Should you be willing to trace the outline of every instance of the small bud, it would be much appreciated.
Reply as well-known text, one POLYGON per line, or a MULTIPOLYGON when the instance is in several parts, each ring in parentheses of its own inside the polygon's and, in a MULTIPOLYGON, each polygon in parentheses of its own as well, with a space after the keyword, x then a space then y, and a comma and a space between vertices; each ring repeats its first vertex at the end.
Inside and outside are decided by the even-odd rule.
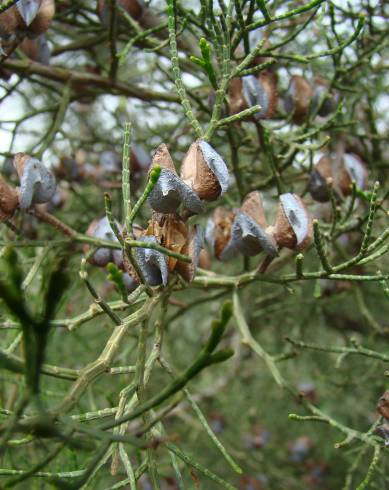
POLYGON ((291 79, 284 100, 285 110, 288 115, 293 113, 293 121, 298 124, 301 124, 305 119, 308 114, 313 94, 312 87, 304 77, 297 75, 291 76, 291 79))
POLYGON ((199 198, 208 201, 212 201, 218 199, 223 193, 227 191, 229 184, 229 176, 227 167, 221 156, 207 142, 199 140, 191 145, 184 159, 181 169, 181 179, 197 194, 199 198))
POLYGON ((14 165, 18 174, 20 182, 20 208, 25 210, 36 204, 45 203, 49 201, 55 193, 56 185, 55 179, 52 173, 38 160, 24 153, 17 153, 14 158, 14 165))
POLYGON ((309 246, 312 241, 313 230, 312 229, 312 220, 307 211, 305 205, 300 197, 295 194, 287 193, 281 195, 275 224, 267 229, 268 233, 272 234, 279 247, 285 247, 294 250, 300 251, 309 246))
POLYGON ((380 398, 377 405, 377 410, 385 419, 389 420, 389 390, 386 390, 382 396, 380 398))
POLYGON ((164 143, 157 148, 152 160, 150 171, 157 166, 161 166, 161 173, 155 186, 148 199, 149 204, 155 211, 163 213, 175 213, 181 204, 190 211, 196 214, 202 212, 203 208, 202 204, 199 198, 186 183, 178 177, 175 167, 167 147, 164 143))
POLYGON ((18 206, 19 200, 17 190, 13 187, 9 186, 3 178, 4 177, 0 176, 0 222, 3 222, 11 218, 18 206))

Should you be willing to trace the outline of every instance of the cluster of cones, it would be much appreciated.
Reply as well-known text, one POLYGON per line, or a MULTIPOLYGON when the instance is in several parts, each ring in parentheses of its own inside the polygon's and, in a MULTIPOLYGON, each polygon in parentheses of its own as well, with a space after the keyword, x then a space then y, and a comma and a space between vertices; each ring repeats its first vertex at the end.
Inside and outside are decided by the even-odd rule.
MULTIPOLYGON (((260 105, 261 109, 253 115, 253 120, 272 119, 276 112, 279 99, 278 95, 277 84, 278 78, 275 72, 268 70, 264 70, 255 75, 248 75, 241 78, 235 78, 230 82, 229 93, 230 110, 233 115, 256 105, 260 105)), ((291 115, 291 120, 298 125, 304 122, 311 111, 316 111, 319 116, 326 117, 335 110, 338 99, 337 94, 331 94, 327 83, 322 77, 316 77, 314 84, 310 84, 303 76, 297 75, 293 75, 290 80, 288 88, 284 95, 283 100, 284 109, 287 115, 291 115)))
MULTIPOLYGON (((222 157, 205 140, 197 140, 190 147, 183 161, 179 176, 166 144, 160 145, 154 153, 150 168, 150 172, 158 165, 161 169, 160 176, 148 199, 148 203, 154 211, 146 229, 135 226, 132 231, 135 238, 147 243, 159 245, 174 252, 186 255, 191 258, 191 263, 183 262, 171 256, 167 257, 156 249, 134 248, 133 255, 146 283, 151 286, 167 285, 169 273, 176 271, 188 282, 192 281, 196 272, 204 242, 204 232, 200 225, 188 225, 187 218, 192 215, 202 213, 204 209, 204 201, 215 201, 227 190, 229 183, 228 169, 222 157)), ((97 250, 90 260, 93 264, 104 267, 110 262, 114 262, 124 273, 123 277, 129 290, 135 289, 140 281, 126 255, 108 248, 97 250)), ((86 233, 92 236, 112 240, 117 240, 106 218, 92 224, 86 233)))
MULTIPOLYGON (((189 283, 195 276, 204 240, 204 233, 200 225, 188 226, 187 217, 204 211, 204 201, 215 201, 227 190, 229 181, 228 170, 221 156, 205 141, 197 140, 190 147, 183 161, 179 176, 166 144, 160 145, 154 153, 150 171, 157 165, 161 168, 160 176, 148 199, 149 204, 154 211, 146 229, 135 226, 133 232, 136 239, 152 244, 160 245, 169 250, 189 256, 193 262, 188 263, 166 256, 154 249, 135 248, 133 254, 145 280, 150 286, 167 285, 169 273, 176 271, 189 283)), ((263 251, 271 258, 276 256, 282 247, 300 251, 309 246, 312 240, 312 221, 301 198, 295 194, 287 193, 280 196, 277 215, 274 224, 269 226, 266 220, 261 195, 256 190, 248 195, 239 209, 231 210, 218 206, 207 224, 206 237, 216 258, 224 261, 234 258, 238 252, 246 256, 255 256, 263 251)), ((125 255, 121 255, 120 251, 106 248, 98 250, 90 259, 93 264, 104 267, 111 261, 125 272, 125 281, 134 289, 139 284, 139 279, 125 255)), ((95 237, 111 240, 117 240, 112 231, 107 219, 103 218, 89 227, 87 233, 95 237)))
POLYGON ((279 249, 283 247, 300 251, 309 246, 312 241, 312 221, 301 198, 295 194, 289 193, 280 195, 277 214, 274 224, 269 226, 266 219, 261 194, 257 191, 253 191, 247 196, 239 209, 231 210, 221 207, 217 207, 208 222, 206 236, 215 256, 222 261, 230 260, 240 253, 245 256, 254 256, 264 251, 269 257, 277 257, 279 249))

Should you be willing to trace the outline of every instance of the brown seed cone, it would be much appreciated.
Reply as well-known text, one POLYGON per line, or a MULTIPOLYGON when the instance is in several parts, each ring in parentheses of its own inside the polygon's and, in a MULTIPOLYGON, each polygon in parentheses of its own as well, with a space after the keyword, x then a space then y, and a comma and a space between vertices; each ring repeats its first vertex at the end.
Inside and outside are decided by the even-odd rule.
POLYGON ((13 164, 17 172, 19 179, 21 179, 23 174, 25 165, 27 161, 31 158, 31 156, 25 153, 20 152, 14 155, 13 164))
POLYGON ((17 190, 6 183, 2 176, 0 176, 0 222, 3 222, 11 218, 18 206, 19 199, 17 190))
POLYGON ((231 235, 232 226, 235 218, 235 214, 234 212, 222 207, 217 207, 214 211, 212 219, 214 223, 214 253, 217 258, 219 258, 230 239, 231 235))
POLYGON ((349 156, 356 160, 359 163, 361 172, 361 181, 359 182, 357 177, 355 178, 357 186, 363 189, 366 187, 368 180, 368 170, 364 162, 360 156, 354 153, 350 152, 344 155, 344 177, 342 173, 342 177, 344 180, 344 188, 342 191, 345 196, 350 195, 352 191, 351 184, 354 176, 347 168, 345 161, 346 157, 349 156), (347 176, 349 180, 348 183, 347 176))
POLYGON ((173 161, 171 157, 170 153, 166 144, 162 143, 157 148, 153 155, 151 164, 149 170, 149 174, 153 168, 158 165, 162 168, 170 171, 177 175, 177 172, 173 161))
MULTIPOLYGON (((194 278, 197 267, 197 264, 177 261, 175 269, 187 282, 191 282, 194 278)), ((192 227, 188 234, 188 236, 185 244, 181 250, 181 253, 190 257, 193 259, 195 252, 197 241, 197 235, 196 228, 192 227)))
MULTIPOLYGON (((182 251, 187 242, 188 236, 188 230, 186 225, 178 215, 172 214, 153 213, 151 220, 145 234, 148 236, 155 236, 162 246, 176 253, 182 253, 182 251)), ((174 270, 177 264, 177 260, 173 257, 167 257, 167 264, 170 271, 174 270)))
POLYGON ((19 20, 18 18, 16 5, 15 5, 8 9, 4 12, 0 14, 0 36, 5 38, 10 35, 17 33, 19 20))
POLYGON ((309 110, 310 105, 313 95, 313 90, 311 86, 307 80, 303 77, 298 75, 294 75, 291 79, 290 85, 293 89, 294 94, 292 95, 294 108, 293 121, 299 124, 303 122, 307 115, 309 110))
POLYGON ((349 174, 346 169, 342 166, 335 177, 335 184, 341 192, 343 196, 347 196, 351 194, 352 192, 352 180, 349 174))
POLYGON ((199 267, 202 269, 206 270, 210 270, 212 265, 212 261, 211 256, 208 251, 208 250, 204 248, 204 249, 201 250, 199 256, 199 267))
POLYGON ((333 179, 333 170, 331 160, 329 156, 325 155, 324 156, 323 155, 315 166, 315 170, 326 180, 330 178, 333 179))
POLYGON ((38 60, 39 52, 39 47, 37 41, 34 39, 25 38, 20 44, 19 47, 24 54, 29 58, 34 61, 38 60))
POLYGON ((266 219, 264 212, 263 204, 262 200, 261 195, 258 191, 251 191, 245 198, 240 209, 243 212, 249 216, 263 229, 267 228, 268 225, 266 219))
POLYGON ((262 117, 264 119, 271 119, 274 115, 277 109, 278 100, 277 83, 277 75, 269 71, 263 71, 258 74, 257 77, 264 89, 267 95, 268 101, 268 108, 266 112, 262 117))
POLYGON ((236 114, 242 111, 247 108, 247 104, 243 95, 242 84, 242 79, 237 77, 232 79, 229 85, 229 89, 228 93, 229 99, 230 114, 236 114))
POLYGON ((42 0, 39 10, 36 16, 29 26, 26 25, 17 8, 15 6, 16 15, 18 22, 18 26, 20 30, 25 31, 27 35, 32 37, 36 37, 43 33, 47 31, 51 23, 55 13, 55 4, 54 0, 42 0))
MULTIPOLYGON (((304 239, 300 244, 297 244, 297 237, 292 225, 289 221, 281 202, 280 202, 277 210, 277 214, 274 226, 269 226, 265 231, 273 237, 280 248, 285 247, 294 250, 300 251, 309 246, 313 238, 313 225, 312 220, 308 215, 308 229, 304 239)), ((300 197, 295 194, 293 195, 299 202, 303 211, 308 214, 304 203, 300 197)))
POLYGON ((184 159, 181 169, 181 179, 197 194, 200 199, 211 201, 218 199, 221 193, 221 187, 218 179, 206 163, 198 141, 195 141, 190 147, 184 159))
MULTIPOLYGON (((277 83, 277 75, 268 71, 264 71, 255 76, 266 94, 267 104, 267 108, 266 113, 262 114, 260 118, 263 119, 268 119, 273 117, 276 111, 278 102, 277 83)), ((248 108, 248 105, 243 93, 243 86, 241 78, 235 78, 230 82, 229 91, 229 98, 230 114, 236 114, 248 108)), ((255 122, 255 118, 253 115, 250 120, 255 122)))
POLYGON ((377 410, 385 419, 389 420, 389 390, 386 390, 382 396, 380 398, 377 405, 377 410))
MULTIPOLYGON (((135 0, 118 0, 117 4, 121 6, 130 16, 136 20, 142 16, 144 12, 144 7, 141 1, 135 0)), ((104 0, 98 0, 97 5, 97 12, 100 18, 105 15, 105 9, 109 9, 109 3, 104 0)))
POLYGON ((352 180, 349 174, 343 164, 340 168, 336 169, 332 160, 330 156, 324 155, 318 162, 315 167, 315 169, 328 183, 328 179, 332 179, 333 183, 334 190, 346 197, 348 195, 351 193, 351 184, 352 180))

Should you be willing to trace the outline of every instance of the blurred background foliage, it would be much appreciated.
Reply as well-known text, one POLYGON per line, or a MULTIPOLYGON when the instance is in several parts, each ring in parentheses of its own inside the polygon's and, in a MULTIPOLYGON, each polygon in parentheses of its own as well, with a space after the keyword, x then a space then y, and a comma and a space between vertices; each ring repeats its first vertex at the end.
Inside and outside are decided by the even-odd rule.
MULTIPOLYGON (((261 190, 269 224, 275 220, 278 199, 277 172, 284 191, 302 196, 310 214, 319 220, 330 264, 340 264, 358 255, 370 216, 374 221, 368 238, 381 252, 370 261, 339 270, 345 277, 327 274, 316 243, 304 252, 304 270, 313 273, 304 280, 295 275, 296 251, 284 250, 262 276, 256 272, 264 257, 236 257, 226 264, 212 257, 209 271, 202 267, 191 285, 172 277, 167 290, 155 288, 158 304, 146 317, 148 325, 146 348, 147 357, 159 341, 158 328, 163 330, 162 356, 177 372, 184 372, 209 338, 211 321, 219 316, 222 303, 232 299, 234 310, 220 345, 234 350, 234 356, 221 364, 208 367, 188 383, 188 389, 224 449, 217 449, 189 401, 177 394, 126 427, 125 436, 133 436, 157 414, 163 421, 138 439, 151 447, 136 448, 129 439, 119 446, 98 433, 103 423, 113 421, 120 394, 134 383, 139 355, 141 322, 136 322, 120 340, 115 356, 64 410, 55 411, 70 397, 68 388, 79 381, 106 346, 114 328, 112 319, 98 308, 79 273, 81 258, 88 252, 80 236, 70 237, 34 212, 19 212, 1 224, 0 277, 1 364, 0 383, 0 488, 54 488, 129 489, 236 488, 244 490, 389 488, 386 440, 374 435, 374 428, 386 422, 375 408, 387 386, 388 292, 387 226, 388 124, 388 7, 384 1, 365 0, 267 1, 193 2, 56 0, 54 17, 44 32, 46 47, 32 54, 22 49, 24 40, 36 42, 36 35, 22 29, 9 37, 0 13, 2 48, 0 63, 0 139, 1 173, 10 185, 19 185, 11 160, 18 151, 37 157, 55 174, 60 195, 44 209, 82 235, 92 220, 104 216, 104 192, 110 193, 115 218, 123 222, 121 164, 124 126, 131 120, 131 199, 134 204, 145 188, 151 156, 159 144, 166 143, 178 169, 190 144, 198 137, 175 83, 183 81, 195 119, 206 132, 215 107, 214 79, 192 59, 201 56, 200 38, 207 40, 217 86, 222 85, 222 40, 230 39, 230 63, 234 69, 257 45, 257 55, 244 69, 265 64, 260 71, 273 74, 278 96, 273 115, 260 120, 242 116, 212 129, 210 142, 226 161, 231 177, 230 190, 216 201, 207 203, 205 214, 190 219, 205 226, 215 207, 237 208, 250 191, 261 190), (309 193, 309 174, 324 155, 357 154, 368 174, 366 185, 351 196, 342 196, 334 205, 316 202, 309 193), (322 76, 333 108, 324 118, 316 115, 312 105, 298 125, 284 102, 292 76, 304 77, 314 89, 322 76), (24 305, 37 324, 38 340, 44 337, 38 325, 47 327, 48 336, 39 394, 31 393, 24 374, 32 370, 26 354, 32 344, 25 338, 31 326, 23 317, 24 305), (179 78, 171 65, 175 54, 169 41, 168 20, 175 23, 180 69, 179 78), (254 342, 244 343, 237 313, 241 307, 254 342), (103 166, 102 152, 113 152, 113 170, 103 166), (11 312, 7 292, 13 291, 19 308, 11 312), (240 475, 226 462, 225 450, 241 469, 240 475), (267 353, 286 383, 280 387, 267 353), (316 420, 292 420, 288 415, 313 416, 316 420), (174 460, 170 443, 185 455, 174 460), (110 368, 125 366, 128 372, 111 374, 110 368), (354 196, 356 203, 349 217, 346 212, 354 196), (380 183, 376 200, 372 192, 375 181, 380 183), (39 323, 50 305, 46 323, 39 323), (71 423, 84 423, 85 431, 71 423)), ((106 305, 114 305, 121 320, 130 316, 149 300, 144 292, 131 304, 123 303, 105 269, 87 265, 88 279, 106 305)), ((141 399, 148 400, 170 383, 171 377, 156 361, 141 399)), ((234 93, 223 94, 219 120, 233 115, 229 105, 234 93)), ((137 213, 136 222, 145 229, 152 212, 147 204, 137 213)))

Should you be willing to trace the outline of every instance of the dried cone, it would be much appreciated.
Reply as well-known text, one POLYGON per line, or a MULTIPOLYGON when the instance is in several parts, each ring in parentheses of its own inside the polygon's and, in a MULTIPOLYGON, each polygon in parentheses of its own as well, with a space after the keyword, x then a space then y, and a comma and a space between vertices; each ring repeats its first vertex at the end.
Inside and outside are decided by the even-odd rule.
POLYGON ((310 192, 313 198, 319 202, 326 202, 329 200, 328 185, 331 181, 335 191, 342 196, 348 196, 351 192, 351 185, 352 179, 349 172, 344 165, 336 166, 334 162, 329 155, 322 156, 311 173, 309 187, 310 192))
POLYGON ((247 108, 247 103, 243 94, 242 79, 240 78, 233 78, 229 85, 229 93, 228 91, 229 98, 229 102, 230 110, 231 114, 236 114, 242 111, 247 108))
POLYGON ((315 79, 313 94, 313 103, 316 107, 320 104, 317 114, 322 117, 326 117, 334 111, 338 98, 339 97, 335 94, 328 93, 329 86, 328 82, 318 75, 315 79), (323 96, 325 98, 323 101, 323 96))
MULTIPOLYGON (((366 167, 364 163, 361 158, 357 155, 353 153, 345 153, 343 157, 345 171, 350 179, 355 181, 358 188, 362 189, 366 188, 368 177, 368 172, 366 167)), ((351 193, 351 188, 349 184, 348 189, 345 189, 344 195, 347 195, 351 193)))
POLYGON ((26 209, 35 204, 39 204, 48 202, 54 194, 56 189, 56 183, 54 175, 38 160, 25 153, 17 153, 14 157, 13 163, 18 175, 20 181, 19 196, 19 204, 21 209, 26 209))
POLYGON ((191 145, 184 159, 181 169, 181 179, 197 194, 199 198, 208 201, 212 201, 218 199, 222 193, 227 190, 229 178, 227 167, 221 157, 206 141, 198 140, 191 145))
POLYGON ((333 181, 333 170, 331 160, 328 156, 322 156, 318 162, 315 166, 310 175, 309 186, 309 190, 312 198, 319 202, 325 202, 329 201, 330 197, 328 190, 328 186, 329 180, 333 181))
POLYGON ((207 240, 211 242, 214 254, 219 259, 226 246, 229 242, 231 237, 232 227, 235 217, 235 213, 232 211, 222 207, 217 207, 214 211, 213 215, 209 222, 209 226, 207 228, 207 240))
POLYGON ((307 211, 304 203, 300 197, 295 194, 288 193, 280 195, 280 201, 274 226, 270 226, 266 231, 273 236, 279 247, 285 247, 294 250, 302 250, 309 246, 312 241, 313 231, 312 224, 312 220, 307 211))
POLYGON ((170 153, 166 144, 163 143, 158 146, 153 156, 149 171, 149 174, 155 166, 159 166, 163 169, 165 169, 170 171, 177 175, 174 163, 171 157, 170 153))
POLYGON ((13 163, 18 175, 20 181, 23 175, 25 165, 27 162, 31 157, 31 156, 25 153, 20 152, 20 153, 15 154, 14 157, 13 163))
POLYGON ((18 30, 18 17, 16 13, 17 7, 13 6, 0 14, 0 39, 4 44, 4 41, 12 41, 12 36, 16 34, 18 30))
POLYGON ((242 79, 238 78, 234 78, 230 84, 229 91, 230 110, 233 115, 253 106, 257 105, 261 105, 261 110, 252 116, 252 120, 267 119, 273 117, 277 106, 278 96, 276 86, 276 76, 270 72, 266 71, 261 73, 256 76, 251 75, 242 79))
POLYGON ((50 51, 46 40, 43 35, 36 39, 32 39, 26 38, 22 41, 19 47, 24 54, 29 58, 34 61, 47 65, 49 64, 50 56, 50 51))
MULTIPOLYGON (((101 267, 105 267, 109 262, 113 262, 121 269, 123 269, 123 257, 121 249, 115 249, 99 247, 89 259, 89 262, 94 265, 101 267)), ((100 219, 94 219, 90 224, 86 232, 86 235, 105 240, 117 242, 117 240, 106 216, 100 219)), ((84 245, 84 252, 88 252, 90 249, 89 245, 84 245)), ((121 226, 117 223, 119 230, 121 226)))
POLYGON ((248 194, 244 200, 240 209, 243 212, 249 216, 260 226, 265 230, 268 225, 265 217, 262 199, 260 193, 257 191, 253 191, 248 194))
POLYGON ((264 89, 266 96, 266 107, 263 107, 263 111, 265 111, 261 117, 263 119, 269 119, 273 117, 277 108, 278 99, 277 86, 277 75, 269 71, 263 71, 257 77, 264 89))
MULTIPOLYGON (((188 232, 186 224, 180 219, 178 215, 172 214, 153 213, 152 219, 150 220, 149 225, 146 231, 146 236, 152 236, 156 237, 159 243, 166 248, 177 253, 182 253, 183 250, 187 242, 188 232)), ((166 257, 169 270, 172 271, 176 268, 177 260, 173 257, 166 257)))
POLYGON ((157 149, 153 157, 149 173, 157 165, 161 167, 161 173, 157 182, 148 199, 150 205, 154 211, 167 214, 176 212, 180 205, 182 205, 193 214, 200 213, 203 209, 202 203, 198 195, 178 176, 173 162, 167 147, 165 144, 161 144, 157 149))
MULTIPOLYGON (((144 3, 140 0, 118 0, 117 4, 121 6, 130 16, 136 20, 142 16, 144 12, 144 3)), ((109 3, 105 0, 98 0, 97 5, 97 11, 98 15, 103 22, 108 22, 109 18, 109 3)))
POLYGON ((301 124, 305 119, 308 114, 312 98, 313 98, 313 91, 311 86, 307 80, 303 77, 298 75, 291 76, 291 78, 285 99, 285 109, 288 114, 293 113, 293 121, 298 124, 301 124))
POLYGON ((11 218, 18 206, 18 193, 16 189, 8 185, 1 175, 0 178, 0 221, 3 222, 11 218))
MULTIPOLYGON (((18 25, 21 30, 25 31, 28 37, 36 37, 42 34, 47 31, 51 23, 55 13, 55 4, 54 0, 41 0, 39 9, 31 22, 29 22, 29 19, 24 17, 22 8, 16 8, 16 16, 18 21, 18 25)), ((38 3, 39 3, 39 0, 33 0, 38 3)), ((21 0, 18 1, 21 3, 21 0)))
POLYGON ((198 264, 200 268, 206 270, 210 270, 212 265, 212 260, 210 255, 207 249, 203 248, 200 252, 199 257, 199 264, 198 264))
POLYGON ((238 487, 239 490, 264 490, 264 486, 262 482, 257 478, 252 476, 241 476, 239 480, 238 487))
POLYGON ((380 398, 377 405, 377 410, 385 419, 389 420, 389 390, 386 390, 385 392, 380 398))
POLYGON ((177 272, 188 282, 191 282, 194 278, 196 274, 199 261, 200 252, 203 246, 204 237, 201 228, 196 224, 189 232, 185 245, 180 252, 188 256, 192 259, 192 262, 190 263, 179 261, 177 262, 176 267, 177 272))

